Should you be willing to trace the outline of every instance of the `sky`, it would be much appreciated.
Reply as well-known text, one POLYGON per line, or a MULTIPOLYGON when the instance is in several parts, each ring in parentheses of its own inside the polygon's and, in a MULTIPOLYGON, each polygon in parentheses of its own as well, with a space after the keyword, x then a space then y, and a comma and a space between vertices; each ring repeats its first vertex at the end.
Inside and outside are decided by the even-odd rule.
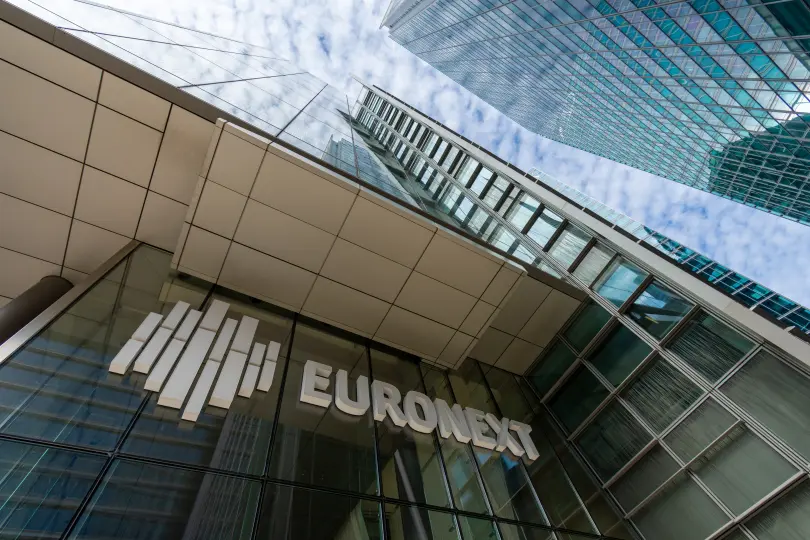
POLYGON ((561 144, 527 131, 394 42, 380 26, 389 0, 141 0, 96 0, 101 3, 265 47, 355 98, 359 86, 352 77, 377 85, 526 171, 535 167, 615 209, 804 305, 810 305, 810 281, 802 269, 810 267, 810 227, 806 227, 561 144))

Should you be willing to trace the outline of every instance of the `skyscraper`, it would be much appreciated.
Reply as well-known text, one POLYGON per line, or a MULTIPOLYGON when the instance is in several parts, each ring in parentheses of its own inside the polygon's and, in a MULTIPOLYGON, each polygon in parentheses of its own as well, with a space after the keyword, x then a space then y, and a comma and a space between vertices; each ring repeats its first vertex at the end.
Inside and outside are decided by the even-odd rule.
POLYGON ((519 170, 377 87, 364 86, 348 97, 253 46, 101 6, 62 0, 19 8, 0 1, 0 301, 0 538, 203 540, 570 540, 797 539, 809 536, 810 310, 539 173, 519 170))
POLYGON ((801 0, 781 2, 723 2, 715 0, 659 3, 643 0, 568 1, 544 2, 522 0, 500 3, 446 0, 394 2, 383 21, 394 40, 526 128, 548 138, 693 187, 805 224, 810 223, 810 191, 807 186, 810 92, 810 64, 807 53, 809 7, 801 0))

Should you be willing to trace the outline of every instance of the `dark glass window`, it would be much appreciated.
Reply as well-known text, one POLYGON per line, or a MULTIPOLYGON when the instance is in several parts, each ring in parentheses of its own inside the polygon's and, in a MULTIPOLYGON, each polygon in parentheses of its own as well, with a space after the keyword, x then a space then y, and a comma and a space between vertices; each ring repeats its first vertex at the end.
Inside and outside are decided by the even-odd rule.
POLYGON ((554 395, 548 404, 556 416, 570 432, 577 428, 594 410, 608 396, 609 392, 599 380, 584 366, 580 366, 565 383, 554 395))
POLYGON ((746 523, 747 528, 760 540, 803 540, 810 537, 810 492, 810 485, 805 483, 788 492, 772 505, 746 523))
POLYGON ((150 538, 156 540, 175 540, 185 535, 208 540, 247 540, 251 537, 260 491, 260 482, 252 480, 123 460, 116 460, 77 523, 71 538, 80 539, 115 538, 122 540, 150 538))
POLYGON ((576 442, 590 462, 601 479, 607 481, 626 464, 653 438, 619 401, 614 400, 597 415, 594 419, 583 431, 576 442))
POLYGON ((411 539, 428 540, 460 540, 458 529, 453 514, 429 510, 413 506, 389 504, 385 504, 385 517, 388 533, 388 537, 392 540, 407 540, 411 539))
MULTIPOLYGON (((379 462, 382 478, 383 494, 387 497, 440 506, 450 506, 435 435, 416 432, 408 426, 396 427, 387 416, 384 421, 377 423, 379 462)), ((398 388, 403 398, 409 390, 425 393, 419 366, 414 362, 377 350, 371 350, 371 357, 373 377, 392 384, 398 388)))
POLYGON ((589 360, 605 377, 612 385, 617 386, 648 356, 652 349, 625 326, 618 325, 594 351, 589 360))
POLYGON ((707 313, 701 312, 686 323, 683 329, 672 342, 669 347, 710 382, 715 383, 753 347, 752 342, 707 313))
POLYGON ((76 509, 93 486, 106 461, 105 457, 95 456, 8 441, 0 441, 0 521, 0 538, 58 538, 70 521, 76 509))
POLYGON ((610 490, 625 510, 629 511, 634 508, 679 470, 679 466, 673 458, 660 446, 656 446, 649 451, 635 464, 615 483, 611 486, 610 490))
POLYGON ((681 298, 667 288, 654 281, 639 296, 628 310, 628 315, 638 324, 656 338, 661 339, 681 320, 692 307, 691 303, 681 298))
POLYGON ((610 319, 611 315, 599 305, 591 302, 578 314, 576 319, 565 331, 563 335, 571 346, 577 351, 581 352, 610 319))
POLYGON ((575 354, 561 341, 556 341, 542 357, 527 376, 529 380, 540 396, 544 396, 575 361, 575 354))
POLYGON ((266 484, 261 515, 257 534, 257 538, 277 540, 317 540, 328 539, 379 540, 383 537, 379 503, 316 490, 272 484, 266 484))
POLYGON ((297 324, 281 404, 279 423, 273 443, 269 473, 270 477, 364 493, 377 493, 377 478, 374 451, 374 430, 370 410, 362 417, 350 416, 335 410, 334 400, 328 410, 300 402, 299 397, 305 361, 310 359, 333 367, 329 388, 334 389, 337 369, 347 370, 350 392, 354 390, 359 375, 369 376, 366 348, 364 344, 318 327, 297 324))

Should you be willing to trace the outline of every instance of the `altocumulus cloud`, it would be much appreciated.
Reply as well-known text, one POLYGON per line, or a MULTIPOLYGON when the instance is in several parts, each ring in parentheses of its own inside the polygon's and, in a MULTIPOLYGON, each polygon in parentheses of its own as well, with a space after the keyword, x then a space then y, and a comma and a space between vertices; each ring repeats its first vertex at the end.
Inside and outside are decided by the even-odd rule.
POLYGON ((264 46, 355 98, 359 89, 352 75, 384 88, 526 171, 534 166, 637 220, 806 305, 810 303, 810 285, 802 269, 810 267, 810 229, 752 209, 539 137, 525 130, 389 39, 386 30, 378 28, 388 5, 388 0, 194 0, 142 0, 135 4, 127 0, 107 0, 102 3, 183 25, 264 46))

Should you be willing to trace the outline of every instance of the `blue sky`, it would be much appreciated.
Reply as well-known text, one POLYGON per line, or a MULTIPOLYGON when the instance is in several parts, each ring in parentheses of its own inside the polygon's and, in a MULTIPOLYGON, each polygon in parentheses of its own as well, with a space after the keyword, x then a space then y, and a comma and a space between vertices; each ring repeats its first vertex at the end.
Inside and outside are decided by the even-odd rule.
POLYGON ((810 227, 802 226, 572 148, 528 132, 389 39, 387 30, 378 28, 388 5, 388 0, 140 0, 135 4, 128 0, 98 0, 109 5, 270 48, 278 54, 354 97, 358 88, 351 75, 380 86, 526 171, 535 166, 577 189, 805 305, 810 305, 810 283, 803 269, 810 267, 810 227))

